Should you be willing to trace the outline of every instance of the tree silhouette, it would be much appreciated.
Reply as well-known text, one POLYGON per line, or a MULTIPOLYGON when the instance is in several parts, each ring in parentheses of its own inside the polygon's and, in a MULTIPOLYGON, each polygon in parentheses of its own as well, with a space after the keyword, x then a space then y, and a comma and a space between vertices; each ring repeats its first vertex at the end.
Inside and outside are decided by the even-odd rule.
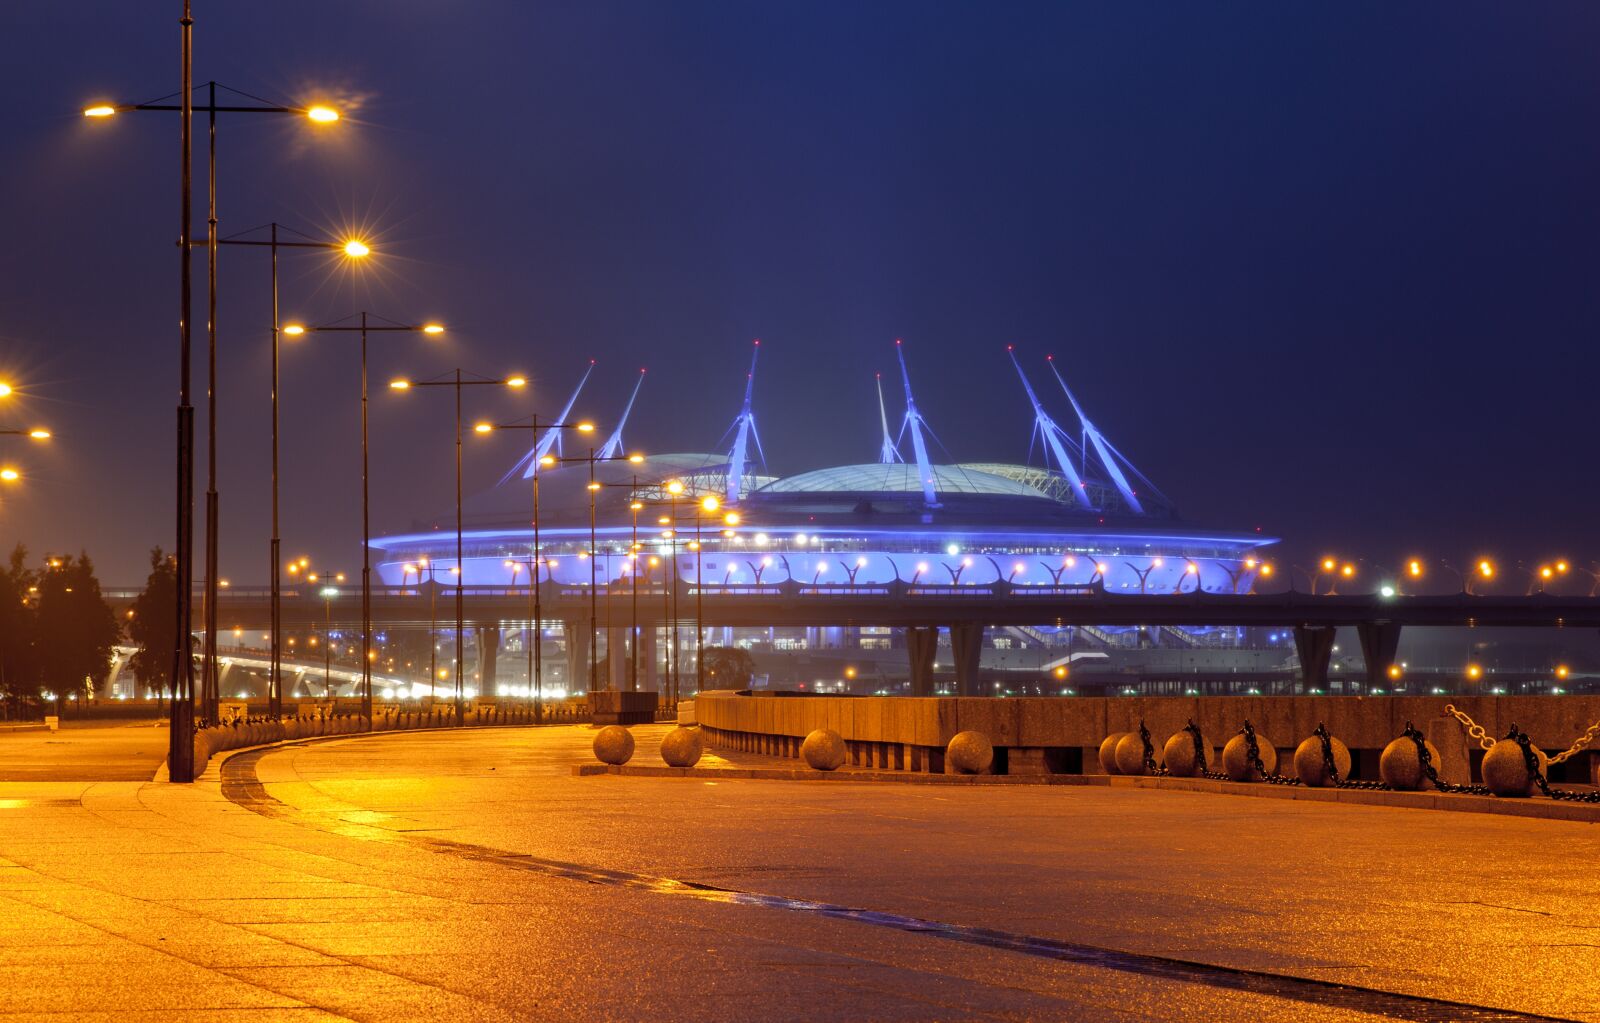
POLYGON ((133 644, 139 648, 130 660, 130 666, 140 683, 159 692, 170 687, 173 662, 173 641, 176 629, 176 609, 177 587, 174 559, 155 546, 150 553, 150 571, 144 589, 134 601, 131 617, 128 622, 128 632, 133 644))

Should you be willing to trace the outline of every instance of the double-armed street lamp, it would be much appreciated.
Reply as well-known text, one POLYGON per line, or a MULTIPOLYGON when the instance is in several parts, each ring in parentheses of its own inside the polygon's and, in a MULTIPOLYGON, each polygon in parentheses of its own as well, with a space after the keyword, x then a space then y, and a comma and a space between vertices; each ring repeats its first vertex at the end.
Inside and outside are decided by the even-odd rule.
MULTIPOLYGON (((695 538, 687 546, 695 552, 695 558, 696 692, 704 688, 703 650, 704 646, 703 599, 703 526, 707 516, 717 513, 722 504, 714 495, 706 495, 693 502, 693 514, 695 525, 695 538)), ((666 486, 671 506, 671 527, 668 531, 675 537, 678 519, 677 500, 685 491, 681 481, 673 480, 666 486)), ((731 535, 731 527, 738 525, 741 520, 736 512, 725 512, 720 520, 727 528, 723 530, 724 535, 731 535)), ((674 554, 674 591, 679 575, 674 554)), ((676 646, 676 620, 674 626, 674 646, 676 646)))
POLYGON ((420 381, 402 378, 391 381, 390 388, 401 393, 416 388, 446 387, 454 390, 456 571, 455 604, 456 609, 454 693, 455 724, 464 724, 463 689, 464 627, 463 587, 465 583, 462 514, 462 389, 471 386, 489 386, 521 389, 527 385, 526 377, 518 375, 504 378, 466 377, 458 367, 451 376, 420 381))
MULTIPOLYGON (((21 436, 37 441, 51 440, 52 432, 44 427, 34 427, 29 429, 13 428, 0 429, 0 436, 21 436)), ((12 465, 0 466, 0 481, 11 483, 21 479, 21 472, 12 465)), ((14 389, 9 383, 0 381, 0 400, 14 395, 14 389)))
MULTIPOLYGON (((324 695, 330 697, 334 694, 331 682, 331 600, 340 594, 336 584, 342 584, 346 577, 344 572, 336 572, 330 577, 325 577, 315 573, 307 573, 306 578, 307 582, 314 586, 321 584, 317 591, 325 603, 325 617, 323 637, 324 659, 324 695)), ((302 568, 306 559, 302 559, 302 568)))
MULTIPOLYGON (((352 261, 359 261, 371 255, 371 246, 357 237, 340 241, 316 239, 274 222, 266 225, 270 235, 264 240, 236 236, 217 239, 218 245, 267 248, 270 252, 271 328, 271 452, 270 515, 271 521, 270 554, 270 662, 268 686, 269 716, 276 718, 282 713, 281 645, 281 555, 279 501, 279 452, 280 334, 287 332, 280 323, 279 302, 278 249, 332 252, 352 261), (279 228, 299 238, 279 239, 279 228)), ((259 228, 240 234, 254 234, 259 228)))
POLYGON ((532 483, 532 519, 533 545, 530 557, 530 601, 531 631, 529 655, 529 683, 534 693, 536 723, 542 722, 542 638, 541 575, 547 573, 550 566, 543 559, 540 537, 541 520, 540 509, 540 469, 555 466, 554 456, 541 456, 537 454, 538 430, 571 430, 590 435, 596 430, 593 422, 561 423, 540 422, 536 413, 525 423, 496 424, 483 422, 475 424, 474 431, 481 435, 501 430, 532 430, 536 444, 529 475, 532 483))
POLYGON ((372 716, 371 647, 372 620, 371 612, 369 490, 368 373, 367 351, 369 333, 419 333, 430 337, 444 333, 444 327, 436 323, 404 324, 386 320, 382 323, 369 323, 369 314, 364 311, 359 314, 359 324, 333 324, 321 326, 285 325, 282 331, 292 337, 313 333, 351 333, 359 335, 360 354, 361 489, 362 493, 362 713, 370 724, 372 716))
POLYGON ((193 93, 193 21, 191 0, 184 0, 180 22, 180 84, 179 103, 97 104, 82 111, 90 119, 105 119, 130 111, 174 111, 180 113, 180 219, 178 243, 180 259, 179 389, 177 413, 176 618, 172 649, 174 699, 169 734, 169 777, 175 782, 193 781, 192 727, 194 714, 194 668, 190 647, 193 619, 192 566, 193 552, 194 412, 191 395, 192 201, 192 134, 194 110, 199 109, 209 114, 208 233, 209 304, 208 309, 208 401, 209 423, 206 576, 206 648, 204 670, 208 700, 215 701, 216 662, 217 517, 216 468, 216 274, 217 263, 216 118, 217 113, 266 113, 302 115, 317 125, 337 122, 338 112, 327 106, 293 107, 264 103, 222 106, 216 102, 216 82, 209 83, 207 106, 196 108, 193 93))

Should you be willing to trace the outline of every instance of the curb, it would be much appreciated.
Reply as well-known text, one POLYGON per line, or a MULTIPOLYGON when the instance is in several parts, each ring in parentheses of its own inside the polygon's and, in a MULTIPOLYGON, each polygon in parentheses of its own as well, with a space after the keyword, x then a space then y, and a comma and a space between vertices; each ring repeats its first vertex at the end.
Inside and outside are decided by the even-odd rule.
POLYGON ((919 784, 970 786, 1016 785, 1094 787, 1120 789, 1148 789, 1248 797, 1470 813, 1493 814, 1534 819, 1600 824, 1600 804, 1565 803, 1541 798, 1522 799, 1429 791, 1406 792, 1363 789, 1335 789, 1234 782, 1195 778, 1089 775, 961 775, 876 771, 825 772, 800 768, 674 768, 665 766, 588 764, 572 767, 573 777, 615 775, 627 777, 919 784))

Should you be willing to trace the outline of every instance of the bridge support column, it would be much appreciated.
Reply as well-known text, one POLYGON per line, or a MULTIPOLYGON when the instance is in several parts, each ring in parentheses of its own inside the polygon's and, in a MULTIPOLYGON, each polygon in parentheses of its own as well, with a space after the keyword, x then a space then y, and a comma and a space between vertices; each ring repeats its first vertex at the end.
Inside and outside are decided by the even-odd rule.
POLYGON ((638 638, 639 648, 638 654, 639 676, 635 684, 635 688, 642 691, 659 691, 658 672, 657 627, 653 624, 645 624, 640 626, 638 638))
POLYGON ((954 661, 957 693, 962 696, 983 696, 979 674, 984 627, 978 624, 964 623, 949 626, 954 661))
POLYGON ((906 628, 906 644, 909 656, 911 691, 912 696, 924 697, 933 696, 933 685, 934 663, 939 633, 938 626, 911 626, 906 628))
POLYGON ((566 688, 568 692, 587 691, 592 687, 589 677, 589 651, 591 636, 587 618, 562 619, 565 652, 567 667, 566 688))
POLYGON ((478 662, 478 679, 477 690, 479 699, 493 700, 497 693, 498 656, 501 636, 501 630, 498 624, 479 626, 477 640, 479 653, 478 662))
POLYGON ((626 645, 627 629, 613 627, 605 629, 606 643, 607 685, 609 689, 620 691, 632 688, 628 683, 629 652, 626 645))
POLYGON ((1395 663, 1401 632, 1401 624, 1394 622, 1374 622, 1358 624, 1358 636, 1365 663, 1367 683, 1369 687, 1385 685, 1389 679, 1389 669, 1395 663))
POLYGON ((1296 625, 1294 629, 1294 642, 1301 666, 1301 682, 1308 687, 1326 689, 1328 682, 1328 673, 1336 632, 1333 626, 1312 626, 1296 625))

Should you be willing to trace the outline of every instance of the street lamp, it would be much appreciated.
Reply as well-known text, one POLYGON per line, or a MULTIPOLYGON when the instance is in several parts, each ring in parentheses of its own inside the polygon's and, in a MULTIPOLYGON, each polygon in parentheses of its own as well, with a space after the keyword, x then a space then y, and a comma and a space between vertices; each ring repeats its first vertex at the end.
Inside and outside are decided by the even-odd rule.
MULTIPOLYGON (((368 333, 421 333, 434 336, 443 333, 443 327, 435 323, 408 325, 390 321, 380 324, 369 324, 369 313, 362 311, 359 324, 336 324, 308 327, 296 324, 287 325, 284 330, 292 336, 300 336, 307 333, 359 333, 360 343, 361 488, 362 492, 362 711, 370 730, 372 717, 371 664, 371 592, 370 569, 368 390, 367 355, 368 333)), ((345 245, 360 245, 360 256, 370 251, 362 243, 352 242, 345 245)))
POLYGON ((279 445, 280 335, 300 336, 306 329, 297 325, 281 326, 279 315, 278 249, 302 250, 306 249, 340 253, 350 259, 360 259, 372 253, 370 247, 360 240, 328 241, 318 240, 273 221, 267 225, 269 236, 267 240, 249 239, 237 236, 218 239, 216 244, 267 248, 270 253, 270 279, 272 322, 271 373, 271 457, 270 620, 269 717, 281 716, 282 702, 281 658, 281 551, 279 521, 279 445), (303 240, 279 240, 280 227, 303 240))
MULTIPOLYGON (((50 439, 52 435, 50 431, 42 427, 37 427, 29 429, 0 429, 0 436, 24 436, 36 441, 42 441, 50 439)), ((21 479, 21 473, 15 467, 6 466, 0 469, 0 481, 9 482, 15 482, 21 479)), ((0 397, 10 396, 12 389, 9 385, 0 383, 0 397)))
MULTIPOLYGON (((541 574, 549 570, 543 559, 540 540, 540 469, 555 464, 552 456, 537 456, 532 459, 531 469, 533 514, 532 522, 533 546, 530 558, 531 642, 529 652, 529 679, 535 695, 535 723, 542 723, 542 645, 541 574)), ((572 430, 591 435, 595 428, 593 423, 586 421, 575 423, 540 423, 535 413, 528 423, 495 424, 483 422, 474 425, 474 431, 480 435, 506 429, 533 430, 537 449, 538 430, 572 430)))
POLYGON ((209 113, 208 186, 208 468, 205 603, 206 646, 204 662, 205 698, 213 709, 216 699, 216 605, 218 496, 216 490, 216 315, 217 273, 216 119, 218 113, 287 113, 304 115, 316 124, 338 120, 337 112, 326 106, 293 107, 264 104, 219 107, 216 98, 217 82, 208 82, 208 105, 194 107, 192 23, 191 0, 184 0, 181 28, 181 78, 180 103, 96 104, 82 111, 90 119, 103 120, 125 111, 177 111, 180 115, 180 329, 178 427, 178 498, 176 516, 176 617, 173 649, 174 711, 169 724, 169 778, 176 783, 193 781, 192 734, 194 689, 190 640, 193 614, 192 601, 194 434, 191 396, 192 188, 192 114, 197 108, 209 113))
MULTIPOLYGON (((463 693, 464 597, 462 588, 465 582, 462 517, 462 388, 470 386, 503 386, 518 390, 527 384, 525 377, 487 378, 483 377, 465 378, 461 369, 457 368, 452 376, 421 381, 402 378, 391 381, 390 388, 402 392, 415 388, 448 387, 454 390, 455 441, 456 592, 455 667, 455 721, 458 726, 464 723, 463 693)), ((436 333, 443 330, 424 326, 424 333, 436 333)))

